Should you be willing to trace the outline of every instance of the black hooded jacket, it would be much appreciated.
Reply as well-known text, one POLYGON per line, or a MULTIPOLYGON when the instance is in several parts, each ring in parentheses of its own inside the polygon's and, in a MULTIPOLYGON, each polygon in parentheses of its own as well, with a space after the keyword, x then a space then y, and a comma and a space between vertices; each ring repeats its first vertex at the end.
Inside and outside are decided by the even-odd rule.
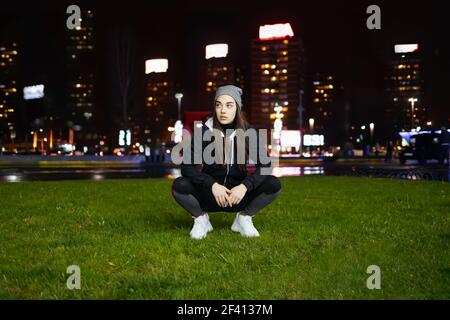
MULTIPOLYGON (((255 189, 261 184, 266 176, 261 174, 262 169, 270 170, 271 165, 266 150, 257 150, 258 154, 256 161, 253 158, 252 165, 247 162, 245 171, 243 171, 237 163, 236 151, 237 145, 237 138, 233 135, 230 136, 234 141, 232 145, 233 151, 229 150, 228 153, 228 163, 220 164, 206 164, 202 156, 202 164, 185 163, 185 160, 181 165, 181 172, 182 176, 188 178, 194 185, 204 187, 210 190, 212 186, 216 182, 229 188, 231 188, 240 184, 244 184, 248 191, 255 189), (263 164, 259 156, 263 152, 267 157, 263 164), (229 152, 232 151, 231 158, 229 152), (253 171, 251 174, 249 171, 253 171)), ((203 136, 207 130, 212 131, 212 117, 201 127, 203 136)), ((210 141, 202 141, 202 154, 207 146, 214 142, 214 135, 210 141)), ((191 140, 191 159, 194 159, 194 152, 195 146, 194 139, 191 140)), ((250 130, 256 130, 251 127, 250 130)), ((223 140, 226 138, 222 136, 223 140)))

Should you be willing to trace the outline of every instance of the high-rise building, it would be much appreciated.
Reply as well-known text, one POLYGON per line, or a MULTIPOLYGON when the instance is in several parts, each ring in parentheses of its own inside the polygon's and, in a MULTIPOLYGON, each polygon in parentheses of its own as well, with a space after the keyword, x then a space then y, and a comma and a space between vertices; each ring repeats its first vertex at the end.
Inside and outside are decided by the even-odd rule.
POLYGON ((217 88, 224 85, 232 84, 244 89, 244 82, 242 69, 234 64, 231 60, 228 53, 228 44, 222 43, 217 44, 210 44, 205 47, 205 59, 202 63, 200 69, 200 86, 198 104, 207 108, 211 108, 213 101, 214 94, 217 88))
POLYGON ((340 145, 344 143, 347 137, 349 122, 349 111, 344 100, 343 87, 334 74, 316 72, 308 78, 308 93, 307 106, 305 112, 308 121, 305 130, 311 132, 324 135, 324 141, 326 145, 340 145))
POLYGON ((393 54, 388 62, 388 68, 386 78, 386 90, 388 98, 386 112, 386 119, 395 132, 423 127, 426 125, 426 103, 425 99, 422 62, 421 49, 418 43, 412 43, 410 44, 396 44, 393 49, 393 54))
POLYGON ((331 75, 327 74, 315 73, 312 77, 311 93, 310 91, 311 98, 310 105, 308 109, 308 118, 314 118, 314 128, 309 128, 322 133, 325 133, 326 129, 331 125, 332 117, 335 111, 333 107, 335 105, 336 99, 335 95, 336 89, 335 78, 331 75))
POLYGON ((16 136, 16 131, 17 111, 19 99, 19 93, 17 87, 17 75, 16 62, 18 53, 17 48, 17 44, 13 42, 0 43, 0 142, 4 143, 13 141, 16 136))
POLYGON ((69 125, 75 132, 75 141, 85 144, 92 144, 97 142, 97 133, 96 126, 94 122, 95 92, 95 80, 96 60, 94 40, 94 14, 92 10, 83 10, 81 16, 80 26, 72 30, 68 29, 67 34, 67 44, 66 48, 67 58, 67 89, 68 97, 67 101, 69 109, 68 119, 69 125))
POLYGON ((259 37, 251 42, 251 85, 250 108, 251 123, 258 128, 273 129, 274 132, 279 132, 284 129, 295 130, 300 130, 302 126, 303 96, 305 89, 304 69, 305 63, 304 48, 300 38, 295 36, 289 23, 283 24, 265 25, 259 27, 259 37))
POLYGON ((145 90, 146 120, 144 126, 144 130, 149 133, 153 145, 158 145, 159 143, 169 141, 171 134, 168 130, 169 125, 173 127, 178 117, 176 104, 174 83, 170 76, 169 67, 169 63, 167 59, 150 59, 146 61, 146 92, 145 90))

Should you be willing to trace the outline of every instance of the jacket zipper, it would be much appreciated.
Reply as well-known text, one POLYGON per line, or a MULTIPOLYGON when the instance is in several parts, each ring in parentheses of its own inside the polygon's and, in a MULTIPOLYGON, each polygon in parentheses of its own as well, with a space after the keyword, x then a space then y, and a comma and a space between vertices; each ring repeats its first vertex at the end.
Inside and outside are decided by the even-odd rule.
MULTIPOLYGON (((227 163, 227 170, 226 175, 224 179, 224 187, 226 183, 226 182, 229 172, 229 168, 230 164, 227 163)), ((233 153, 233 150, 231 150, 231 153, 233 153)), ((232 143, 232 148, 234 147, 232 143)))
POLYGON ((224 181, 224 186, 225 186, 228 174, 229 174, 229 166, 227 163, 227 171, 224 181))

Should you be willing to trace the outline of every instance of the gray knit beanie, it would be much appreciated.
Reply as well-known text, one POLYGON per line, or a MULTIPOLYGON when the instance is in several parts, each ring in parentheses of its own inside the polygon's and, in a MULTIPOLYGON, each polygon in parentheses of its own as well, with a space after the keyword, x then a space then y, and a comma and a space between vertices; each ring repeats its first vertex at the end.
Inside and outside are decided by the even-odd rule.
POLYGON ((217 99, 218 96, 223 95, 227 95, 233 97, 240 111, 242 107, 242 101, 241 97, 243 92, 242 89, 236 86, 232 85, 226 85, 218 88, 217 89, 215 95, 214 102, 214 104, 217 99))

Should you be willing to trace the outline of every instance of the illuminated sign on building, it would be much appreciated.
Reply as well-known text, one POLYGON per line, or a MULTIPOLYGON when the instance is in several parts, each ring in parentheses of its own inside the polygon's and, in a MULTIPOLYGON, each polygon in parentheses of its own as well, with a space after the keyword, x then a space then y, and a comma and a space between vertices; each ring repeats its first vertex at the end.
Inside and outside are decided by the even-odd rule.
POLYGON ((168 60, 166 59, 150 59, 145 61, 145 73, 148 74, 153 73, 151 72, 158 73, 162 73, 167 71, 168 69, 168 60))
POLYGON ((131 144, 131 131, 129 130, 120 130, 119 133, 119 145, 122 146, 126 146, 124 145, 130 146, 131 144))
POLYGON ((282 130, 281 133, 280 137, 280 141, 281 147, 290 148, 288 147, 293 147, 297 148, 300 146, 301 140, 301 134, 299 130, 282 130))
POLYGON ((44 97, 44 85, 35 85, 33 86, 28 86, 23 88, 24 99, 27 100, 35 99, 39 99, 44 97))
POLYGON ((307 134, 303 136, 303 145, 306 146, 323 146, 324 144, 324 136, 322 135, 311 135, 307 134))
POLYGON ((290 23, 285 23, 283 24, 264 25, 259 27, 259 39, 262 40, 271 40, 289 38, 294 36, 294 34, 291 26, 290 23))
POLYGON ((419 45, 417 43, 415 44, 398 44, 394 46, 394 49, 395 53, 409 53, 417 51, 419 49, 419 45))
POLYGON ((205 58, 208 59, 213 58, 217 58, 226 57, 228 53, 228 44, 210 44, 212 45, 207 45, 205 48, 205 58))

